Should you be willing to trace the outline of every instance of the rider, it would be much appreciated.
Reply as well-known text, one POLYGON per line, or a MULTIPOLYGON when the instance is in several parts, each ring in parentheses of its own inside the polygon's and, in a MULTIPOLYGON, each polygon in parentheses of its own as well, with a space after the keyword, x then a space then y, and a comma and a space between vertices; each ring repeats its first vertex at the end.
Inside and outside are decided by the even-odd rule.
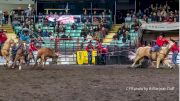
MULTIPOLYGON (((19 40, 16 44, 15 42, 11 48, 12 48, 11 55, 12 53, 12 59, 14 62, 14 60, 16 56, 17 51, 23 46, 23 45, 22 41, 19 40)), ((27 56, 28 52, 27 49, 27 45, 25 45, 26 49, 24 52, 25 57, 25 61, 27 61, 27 56)))
POLYGON ((7 37, 5 33, 4 33, 2 29, 0 31, 0 50, 3 44, 4 44, 7 39, 7 37))
POLYGON ((10 57, 12 57, 12 61, 14 61, 14 58, 15 60, 17 50, 21 47, 20 46, 18 47, 16 43, 14 43, 11 48, 12 48, 11 52, 12 56, 10 57))
POLYGON ((163 45, 168 43, 168 40, 164 38, 165 36, 166 35, 162 34, 157 38, 156 43, 156 45, 151 48, 150 52, 156 52, 160 50, 160 49, 163 45))
POLYGON ((26 41, 26 43, 29 43, 30 42, 30 38, 28 34, 29 33, 25 31, 24 34, 22 30, 20 37, 21 42, 22 41, 26 41))

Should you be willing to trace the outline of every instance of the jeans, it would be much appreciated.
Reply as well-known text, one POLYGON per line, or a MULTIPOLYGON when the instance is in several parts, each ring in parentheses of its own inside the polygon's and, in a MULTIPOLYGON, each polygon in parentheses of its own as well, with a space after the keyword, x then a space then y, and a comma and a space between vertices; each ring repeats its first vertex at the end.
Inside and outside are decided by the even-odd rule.
POLYGON ((88 52, 88 64, 92 64, 92 52, 90 52, 92 51, 88 52))
POLYGON ((101 57, 102 62, 105 64, 106 62, 106 54, 102 54, 101 57))
POLYGON ((178 52, 176 51, 177 52, 173 52, 172 58, 172 62, 176 65, 177 64, 177 60, 178 52))
POLYGON ((151 50, 152 52, 156 52, 160 50, 160 47, 157 45, 156 45, 152 47, 151 50))

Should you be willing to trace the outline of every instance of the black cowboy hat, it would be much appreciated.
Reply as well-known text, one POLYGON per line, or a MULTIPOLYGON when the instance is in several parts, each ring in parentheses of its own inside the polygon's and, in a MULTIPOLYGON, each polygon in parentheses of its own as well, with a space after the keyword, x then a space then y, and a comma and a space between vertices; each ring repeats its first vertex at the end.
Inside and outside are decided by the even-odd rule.
POLYGON ((159 34, 162 35, 164 38, 165 36, 165 34, 163 33, 159 34))

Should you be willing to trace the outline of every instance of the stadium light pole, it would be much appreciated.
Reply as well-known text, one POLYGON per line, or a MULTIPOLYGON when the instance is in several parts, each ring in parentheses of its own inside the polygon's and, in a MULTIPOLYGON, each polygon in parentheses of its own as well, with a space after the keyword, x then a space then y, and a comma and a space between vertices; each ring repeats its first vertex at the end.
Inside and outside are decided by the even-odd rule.
POLYGON ((35 7, 36 13, 36 17, 37 15, 37 2, 39 1, 35 0, 35 4, 36 8, 35 7))
POLYGON ((137 6, 136 8, 137 1, 135 0, 135 12, 136 14, 137 6))
POLYGON ((117 10, 116 5, 116 0, 115 1, 115 11, 114 20, 114 24, 116 24, 116 8, 117 10))
POLYGON ((93 14, 92 7, 93 9, 92 4, 93 0, 91 0, 91 20, 93 23, 93 17, 92 16, 93 14))

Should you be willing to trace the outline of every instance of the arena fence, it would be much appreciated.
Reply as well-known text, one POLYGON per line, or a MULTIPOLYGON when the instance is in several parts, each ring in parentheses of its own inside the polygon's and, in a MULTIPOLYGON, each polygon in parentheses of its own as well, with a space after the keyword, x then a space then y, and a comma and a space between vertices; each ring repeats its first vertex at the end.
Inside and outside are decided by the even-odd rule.
MULTIPOLYGON (((51 48, 55 50, 56 52, 60 53, 59 59, 58 60, 58 64, 78 64, 82 65, 83 64, 87 64, 88 59, 88 55, 86 51, 85 50, 86 45, 87 47, 88 41, 81 41, 77 38, 72 39, 64 38, 51 38, 47 37, 49 38, 42 38, 32 39, 35 41, 36 45, 38 48, 45 47, 51 48)), ((120 44, 124 44, 120 46, 118 45, 121 43, 113 44, 109 43, 108 45, 103 45, 108 49, 108 53, 106 53, 106 59, 105 64, 129 64, 133 62, 128 58, 129 52, 135 52, 137 48, 135 48, 137 47, 130 44, 132 43, 122 43, 120 44)), ((93 61, 92 59, 93 64, 100 64, 99 57, 101 54, 102 53, 98 54, 96 48, 93 52, 93 61)), ((0 64, 4 64, 5 62, 5 61, 1 56, 0 60, 0 64)), ((96 47, 96 41, 92 41, 93 46, 96 47)), ((171 60, 172 54, 171 52, 168 56, 169 60, 170 58, 171 60)), ((180 53, 178 56, 178 63, 180 63, 180 53)), ((49 59, 47 60, 47 64, 48 64, 53 60, 49 59)), ((35 57, 36 57, 37 52, 34 53, 35 57)), ((34 64, 34 61, 31 61, 32 64, 34 64)))

